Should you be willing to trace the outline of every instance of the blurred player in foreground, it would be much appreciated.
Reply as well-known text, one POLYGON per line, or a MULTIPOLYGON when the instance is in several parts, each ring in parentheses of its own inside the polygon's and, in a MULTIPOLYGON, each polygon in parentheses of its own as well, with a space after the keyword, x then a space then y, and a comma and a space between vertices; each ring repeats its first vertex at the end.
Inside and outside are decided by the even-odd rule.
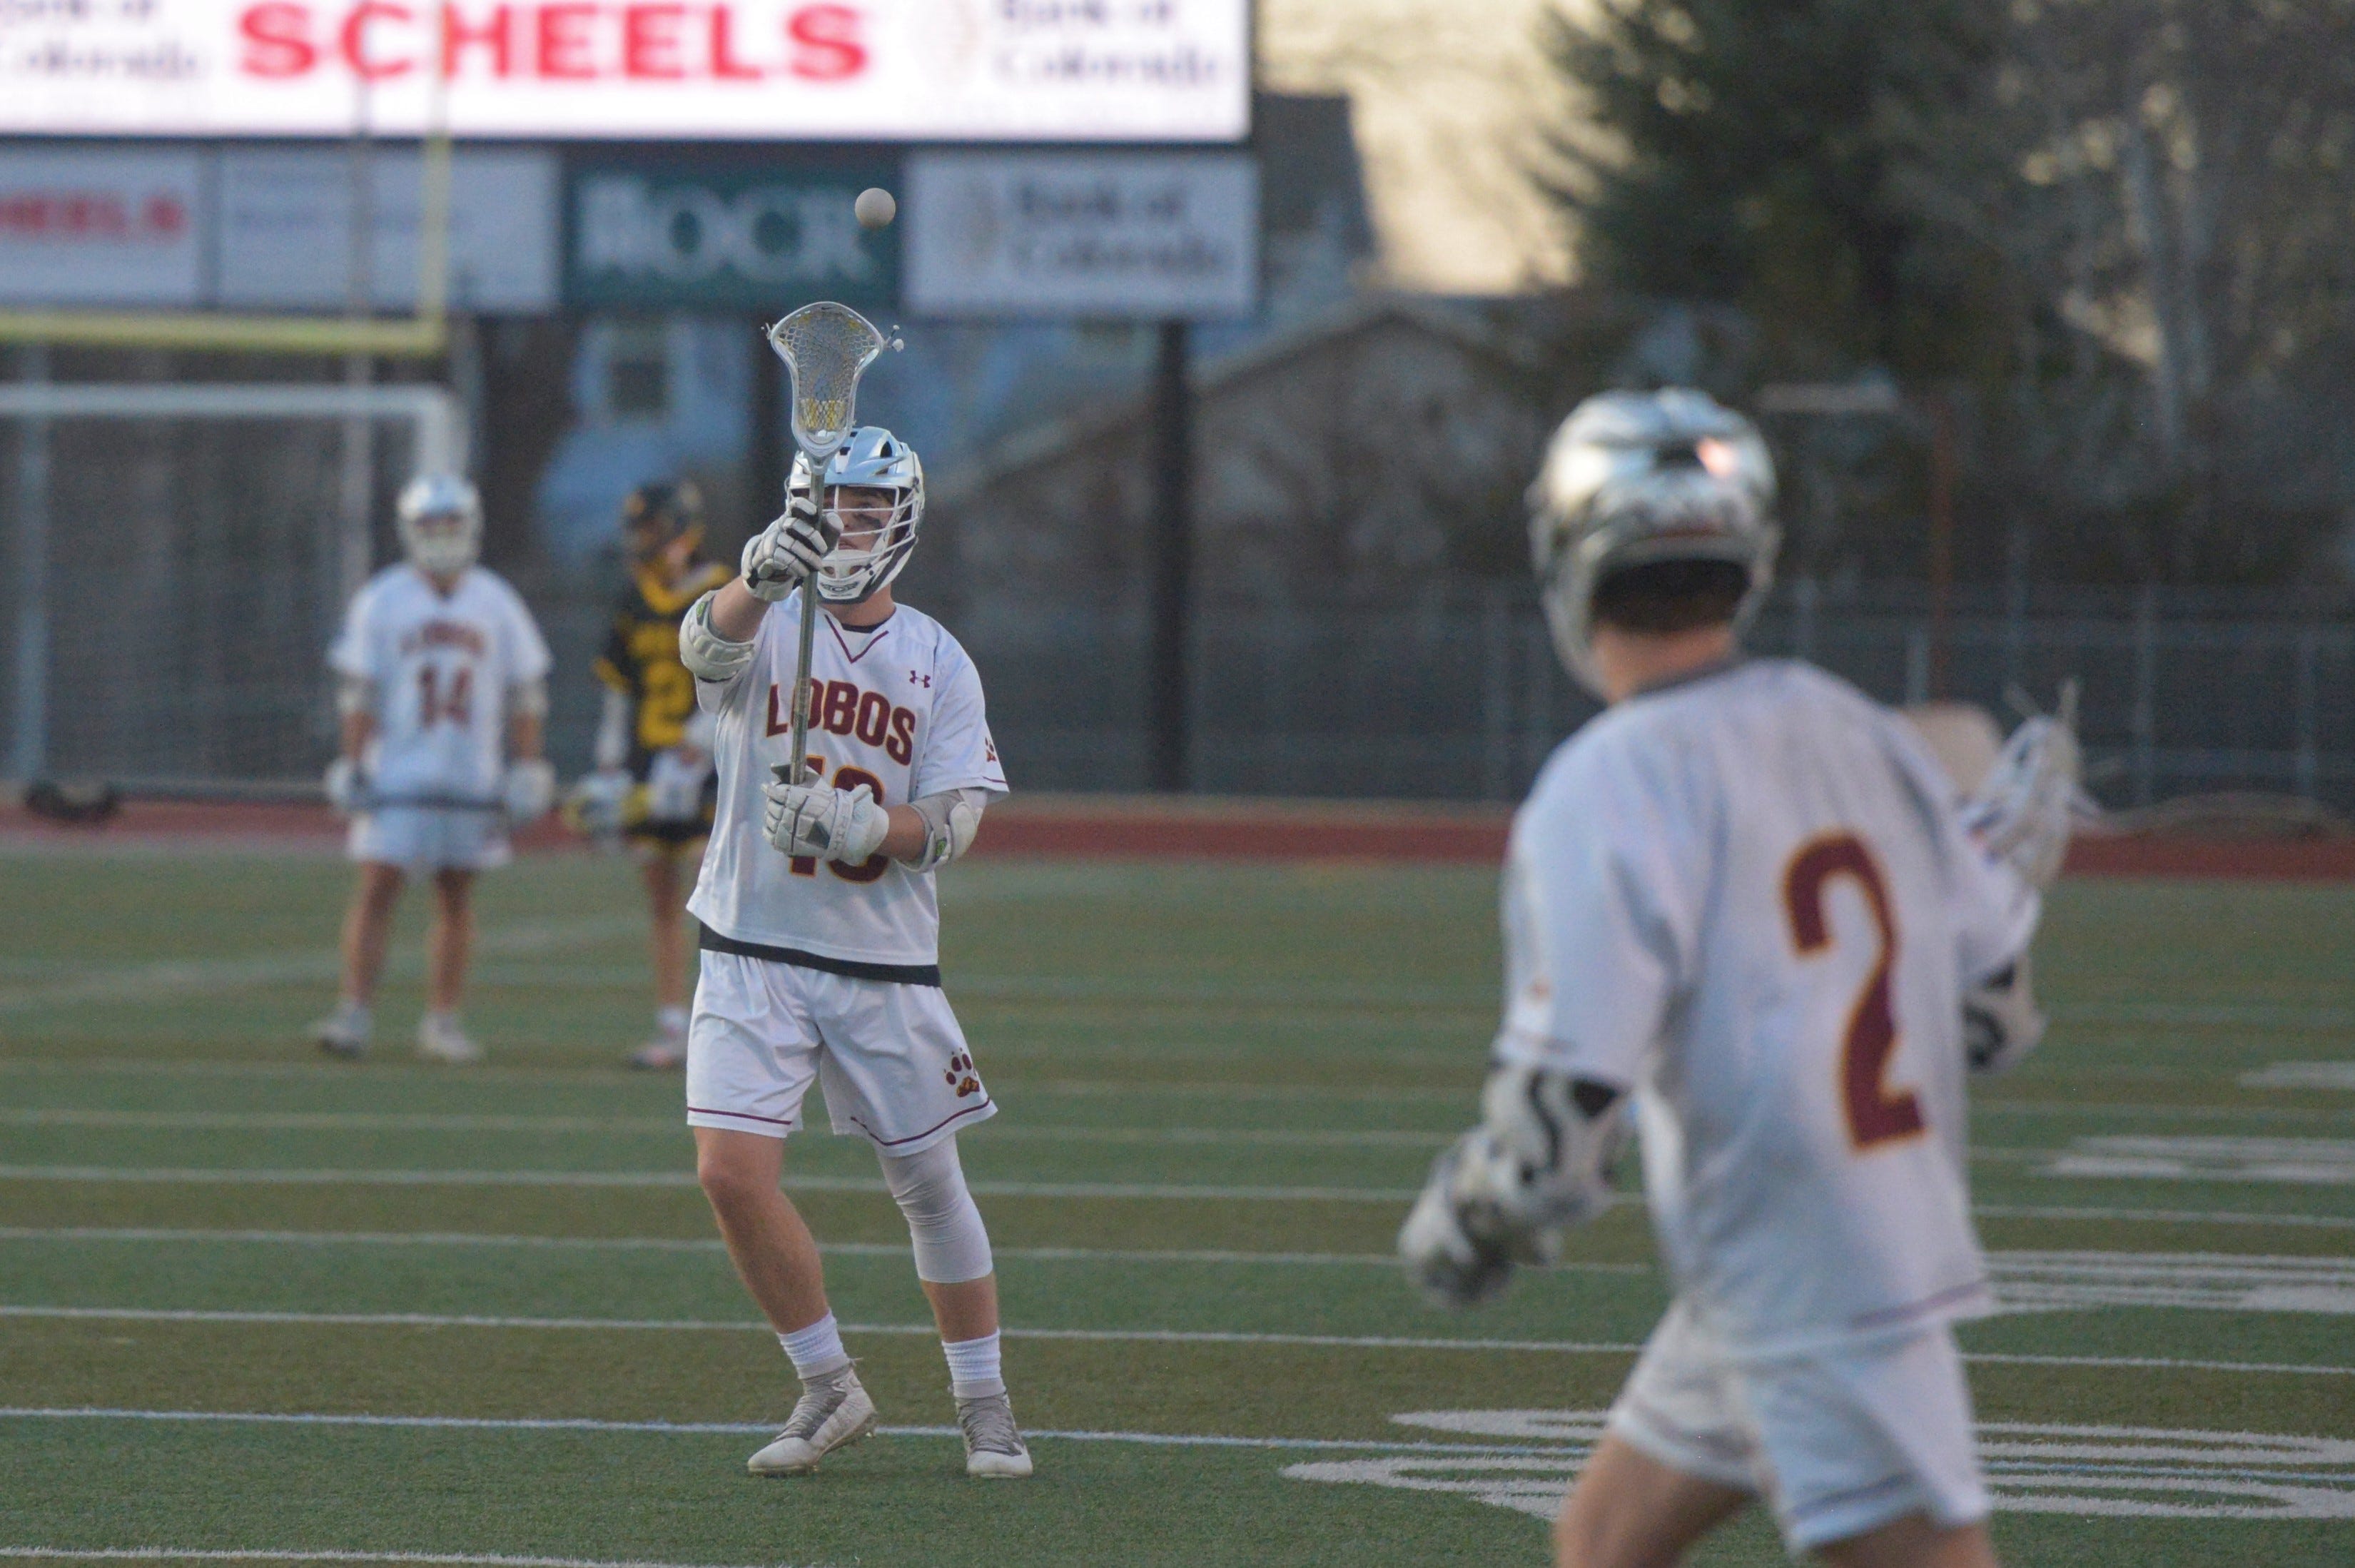
POLYGON ((369 1049, 373 1002, 403 883, 411 870, 432 876, 437 913, 428 939, 427 1004, 416 1036, 421 1055, 457 1064, 479 1060, 482 1051, 463 1030, 459 1010, 473 935, 472 885, 475 873, 509 859, 508 830, 543 816, 551 803, 553 774, 540 754, 549 656, 530 613, 506 581, 475 563, 483 524, 476 489, 457 475, 425 475, 411 481, 397 500, 397 524, 408 559, 378 573, 354 598, 328 661, 337 681, 342 751, 325 773, 328 802, 351 818, 347 852, 360 869, 342 934, 343 978, 337 1008, 312 1029, 312 1039, 329 1053, 356 1058, 369 1049))
POLYGON ((1964 804, 1910 726, 1837 678, 1801 662, 1743 658, 1736 630, 1768 582, 1775 548, 1770 460, 1749 424, 1697 392, 1592 399, 1558 432, 1533 494, 1533 552, 1563 659, 1611 708, 1555 752, 1516 820, 1504 883, 1507 1002, 1477 1126, 1442 1158, 1400 1238, 1408 1268, 1434 1297, 1465 1304, 1500 1289, 1515 1262, 1550 1258, 1563 1228, 1599 1213, 1632 1101, 1657 1235, 1675 1293, 1559 1519, 1559 1562, 1567 1568, 1665 1565, 1755 1499, 1770 1504, 1789 1548, 1848 1568, 1985 1568, 1993 1563, 1966 1386, 1950 1324, 1993 1306, 1968 1205, 1964 1072, 2016 1060, 2042 1031, 2026 985, 2026 951, 2069 833, 2077 754, 2066 725, 2035 720, 2015 738, 1977 801, 1964 804))
POLYGON ((680 649, 715 727, 719 805, 711 842, 689 909, 702 923, 702 965, 688 1035, 687 1100, 702 1182, 738 1272, 773 1325, 805 1390, 781 1435, 748 1460, 754 1475, 800 1474, 874 1429, 877 1410, 858 1381, 827 1303, 817 1245, 779 1184, 784 1137, 800 1128, 803 1098, 821 1080, 836 1134, 866 1136, 910 1228, 916 1270, 940 1328, 970 1476, 1019 1477, 1032 1472, 1002 1378, 991 1245, 961 1170, 955 1135, 996 1113, 940 982, 934 871, 971 845, 986 805, 1007 787, 986 726, 982 685, 969 656, 937 622, 893 601, 890 586, 916 546, 925 496, 917 455, 883 428, 858 427, 819 475, 796 458, 786 513, 745 548, 742 576, 697 601, 681 625, 680 649), (813 586, 825 616, 816 628, 806 780, 773 777, 789 760, 798 627, 813 586))
POLYGON ((705 526, 700 495, 694 484, 683 481, 643 485, 623 503, 623 538, 630 560, 630 581, 622 592, 594 673, 606 688, 591 772, 573 790, 567 814, 594 836, 625 840, 639 863, 647 895, 655 1008, 654 1036, 629 1059, 635 1067, 666 1071, 685 1065, 688 960, 684 941, 684 887, 701 854, 713 817, 714 773, 710 757, 711 720, 697 705, 693 678, 680 659, 679 624, 689 604, 730 578, 727 569, 699 553, 705 526))

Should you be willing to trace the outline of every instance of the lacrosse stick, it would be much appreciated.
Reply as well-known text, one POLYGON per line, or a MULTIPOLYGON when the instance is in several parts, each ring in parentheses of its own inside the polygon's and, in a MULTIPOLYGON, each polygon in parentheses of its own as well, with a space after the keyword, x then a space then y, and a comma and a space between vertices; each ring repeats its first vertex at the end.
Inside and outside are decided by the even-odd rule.
MULTIPOLYGON (((767 329, 768 341, 786 367, 791 384, 791 427, 797 445, 809 461, 822 508, 825 503, 824 476, 826 463, 847 442, 854 427, 858 379, 887 345, 882 334, 857 312, 834 302, 819 302, 800 307, 767 329)), ((803 581, 788 780, 795 784, 804 782, 807 752, 815 625, 818 617, 814 572, 803 581)))

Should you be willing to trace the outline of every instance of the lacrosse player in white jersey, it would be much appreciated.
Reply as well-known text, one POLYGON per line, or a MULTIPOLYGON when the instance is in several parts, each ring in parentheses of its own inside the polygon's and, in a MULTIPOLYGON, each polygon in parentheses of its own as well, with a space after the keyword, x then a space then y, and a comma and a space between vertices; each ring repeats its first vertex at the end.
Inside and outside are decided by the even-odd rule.
POLYGON ((459 1011, 473 933, 473 877, 508 859, 507 830, 544 816, 553 800, 553 773, 540 754, 549 655, 529 611, 506 580, 476 564, 483 518, 474 485, 453 474, 414 478, 397 500, 397 520, 407 560, 378 573, 355 596, 328 661, 336 679, 343 746, 325 776, 329 803, 350 817, 347 853, 358 865, 358 880, 344 928, 342 991, 335 1012, 313 1027, 312 1039, 329 1053, 356 1058, 369 1049, 374 998, 399 899, 410 872, 432 877, 437 914, 428 938, 427 1005, 416 1037, 421 1055, 455 1064, 474 1061, 482 1053, 462 1027, 459 1011))
POLYGON ((1964 1073, 2016 1060, 2041 1033, 2026 983, 2025 952, 2069 832, 2077 753, 2065 725, 2032 720, 1976 801, 1963 803, 1909 725, 1808 664, 1742 657, 1736 630, 1767 584, 1777 541, 1766 451, 1749 423, 1694 391, 1591 399, 1561 427, 1532 494, 1534 553, 1549 618, 1564 662, 1611 707, 1553 755, 1514 823, 1505 879, 1506 1003, 1477 1126, 1442 1158, 1400 1238, 1409 1270, 1435 1298, 1467 1303, 1499 1289, 1515 1263, 1551 1257, 1562 1230, 1604 1208, 1612 1157, 1629 1118, 1641 1136, 1646 1191, 1675 1300, 1639 1359, 1559 1520, 1559 1561, 1568 1568, 1672 1564, 1705 1532, 1756 1499, 1771 1507, 1790 1549, 1849 1568, 1987 1568, 1992 1562, 1968 1394, 1949 1323, 1991 1307, 1966 1187, 1964 1073))
POLYGON ((783 1148, 813 1082, 822 1083, 834 1133, 867 1138, 910 1228, 917 1273, 941 1331, 970 1476, 1019 1478, 1032 1470, 1002 1379, 994 1267, 988 1238, 962 1174, 955 1136, 996 1113, 940 982, 934 872, 971 846, 986 804, 1007 788, 986 724, 980 679, 965 652, 939 623, 893 600, 890 586, 914 549, 925 500, 917 454, 881 427, 856 428, 820 475, 796 457, 786 513, 745 548, 742 576, 696 601, 681 624, 680 652, 714 724, 718 812, 690 911, 703 924, 701 967, 687 1033, 687 1102, 702 1184, 741 1276, 773 1324, 805 1390, 781 1435, 748 1460, 753 1475, 800 1474, 874 1429, 876 1408, 858 1381, 828 1306, 815 1242, 779 1185, 783 1148), (774 777, 789 759, 799 623, 813 586, 817 599, 807 779, 774 777))

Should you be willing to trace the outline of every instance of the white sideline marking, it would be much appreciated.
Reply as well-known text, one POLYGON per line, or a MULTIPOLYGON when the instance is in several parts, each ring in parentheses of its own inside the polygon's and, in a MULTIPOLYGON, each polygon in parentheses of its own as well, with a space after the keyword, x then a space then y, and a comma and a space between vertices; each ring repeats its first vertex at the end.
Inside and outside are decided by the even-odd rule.
MULTIPOLYGON (((0 1014, 97 1003, 145 1002, 169 1004, 189 996, 297 983, 327 983, 338 975, 341 960, 333 950, 316 953, 253 955, 159 962, 89 973, 37 987, 0 991, 0 1014)), ((549 951, 625 936, 640 931, 642 923, 608 916, 561 922, 531 922, 496 928, 479 934, 475 950, 485 955, 549 951)), ((405 948, 392 961, 396 973, 422 972, 422 952, 405 948)))
MULTIPOLYGON (((698 1563, 645 1563, 641 1561, 613 1561, 587 1556, 507 1556, 504 1554, 464 1554, 460 1552, 282 1552, 279 1549, 254 1549, 249 1552, 209 1547, 0 1547, 0 1556, 62 1561, 66 1563, 433 1563, 467 1568, 705 1568, 698 1563)), ((776 1568, 773 1563, 761 1563, 757 1568, 776 1568)))
MULTIPOLYGON (((2355 1441, 2230 1432, 1990 1422, 1977 1427, 1977 1445, 1995 1508, 2000 1511, 2175 1519, 2355 1520, 2355 1441)), ((1431 1454, 1301 1463, 1284 1468, 1286 1477, 1319 1482, 1369 1484, 1406 1490, 1456 1494, 1550 1521, 1604 1427, 1602 1411, 1500 1410, 1407 1413, 1391 1417, 1401 1425, 1467 1435, 1543 1441, 1555 1445, 1548 1453, 1431 1454)))
POLYGON ((2355 1316, 2355 1258, 2254 1256, 2235 1254, 2014 1251, 1991 1253, 1988 1260, 2000 1301, 2010 1310, 2078 1309, 2101 1307, 2160 1307, 2355 1316))
MULTIPOLYGON (((558 1237, 456 1232, 345 1232, 74 1227, 0 1227, 0 1241, 156 1242, 269 1243, 326 1247, 344 1245, 436 1246, 536 1249, 602 1249, 725 1253, 719 1239, 558 1237)), ((1120 1262, 1291 1266, 1359 1266, 1394 1269, 1399 1266, 1395 1254, 1247 1251, 1225 1249, 1118 1249, 992 1246, 995 1256, 1040 1262, 1120 1262)), ((824 1243, 820 1251, 833 1255, 907 1257, 911 1250, 906 1243, 824 1243)), ((1572 1261, 1542 1266, 1540 1272, 1561 1271, 1646 1275, 1655 1272, 1650 1264, 1572 1261)))
MULTIPOLYGON (((698 1185, 694 1171, 622 1171, 277 1168, 149 1168, 0 1166, 0 1179, 216 1185, 435 1185, 606 1188, 693 1188, 698 1185)), ((1141 1200, 1408 1203, 1417 1196, 1416 1190, 1305 1186, 1208 1186, 1143 1183, 1050 1183, 975 1180, 967 1185, 976 1196, 1141 1200)), ((785 1180, 785 1191, 888 1192, 882 1179, 796 1174, 785 1180)))
MULTIPOLYGON (((0 1408, 0 1419, 92 1419, 169 1423, 275 1424, 509 1431, 557 1431, 663 1435, 772 1435, 778 1423, 709 1423, 601 1420, 591 1418, 507 1418, 382 1415, 346 1413, 207 1412, 99 1408, 0 1408)), ((1362 1451, 1434 1451, 1451 1453, 1509 1453, 1536 1451, 1497 1445, 1438 1443, 1426 1440, 1351 1440, 1144 1433, 1128 1431, 1025 1429, 1025 1438, 1182 1447, 1362 1451)), ((962 1435, 954 1425, 884 1425, 876 1428, 879 1435, 893 1437, 956 1438, 962 1435)))
MULTIPOLYGON (((0 1107, 0 1125, 84 1126, 140 1129, 568 1133, 686 1135, 684 1117, 616 1117, 455 1114, 122 1111, 95 1109, 0 1107)), ((1441 1148, 1455 1134, 1391 1129, 1337 1130, 1189 1127, 1114 1127, 1059 1126, 1051 1124, 992 1127, 992 1140, 1121 1144, 1239 1145, 1441 1148)))
POLYGON ((2313 1185, 2355 1185, 2355 1140, 2213 1136, 2106 1136, 2074 1138, 2068 1151, 2048 1164, 2041 1173, 2053 1178, 2111 1178, 2313 1185))
MULTIPOLYGON (((466 1328, 538 1330, 772 1333, 767 1324, 740 1320, 578 1318, 508 1316, 0 1305, 0 1318, 239 1324, 288 1326, 466 1328)), ((1242 1331, 1006 1328, 1005 1339, 1080 1342, 1187 1344, 1576 1355, 1634 1355, 1643 1348, 1639 1343, 1334 1335, 1242 1331)), ((2217 1371, 2244 1374, 2355 1377, 2355 1366, 2296 1363, 2259 1363, 2146 1357, 2057 1356, 1973 1351, 1963 1356, 1966 1362, 2098 1368, 2217 1371)), ((933 1336, 937 1327, 924 1324, 843 1324, 842 1333, 884 1336, 933 1336)))
POLYGON ((2317 1089, 2335 1091, 2355 1091, 2355 1061, 2277 1061, 2259 1070, 2242 1074, 2237 1082, 2242 1087, 2254 1089, 2317 1089))
MULTIPOLYGON (((2120 1307, 2340 1315, 2355 1314, 2355 1258, 2285 1255, 2078 1251, 2000 1251, 1988 1253, 1990 1272, 2004 1307, 2014 1311, 2120 1307)), ((715 1254, 725 1251, 718 1239, 567 1237, 473 1233, 0 1226, 0 1242, 29 1242, 279 1245, 596 1251, 644 1251, 715 1254)), ((1396 1268, 1393 1254, 1185 1249, 1130 1249, 1047 1246, 996 1248, 1000 1258, 1031 1262, 1396 1268)), ((1649 1276, 1657 1272, 1650 1263, 1570 1261, 1541 1271, 1649 1276)), ((830 1255, 906 1257, 904 1243, 833 1243, 820 1249, 830 1255)))
POLYGON ((2348 1216, 2203 1211, 2143 1210, 2098 1207, 1974 1205, 1973 1213, 1982 1218, 2178 1223, 2241 1226, 2274 1226, 2337 1229, 2355 1228, 2355 1216, 2348 1216))

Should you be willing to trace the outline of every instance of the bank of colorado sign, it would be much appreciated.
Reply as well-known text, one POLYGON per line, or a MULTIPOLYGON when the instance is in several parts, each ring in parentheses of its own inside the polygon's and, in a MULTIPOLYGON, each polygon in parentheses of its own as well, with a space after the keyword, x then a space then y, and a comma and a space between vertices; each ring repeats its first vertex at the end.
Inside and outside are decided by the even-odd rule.
POLYGON ((1223 141, 1246 133, 1250 71, 1247 0, 8 0, 0 5, 0 133, 334 136, 364 123, 387 135, 413 134, 427 127, 437 69, 448 76, 446 125, 456 135, 581 139, 1082 140, 1223 141))

